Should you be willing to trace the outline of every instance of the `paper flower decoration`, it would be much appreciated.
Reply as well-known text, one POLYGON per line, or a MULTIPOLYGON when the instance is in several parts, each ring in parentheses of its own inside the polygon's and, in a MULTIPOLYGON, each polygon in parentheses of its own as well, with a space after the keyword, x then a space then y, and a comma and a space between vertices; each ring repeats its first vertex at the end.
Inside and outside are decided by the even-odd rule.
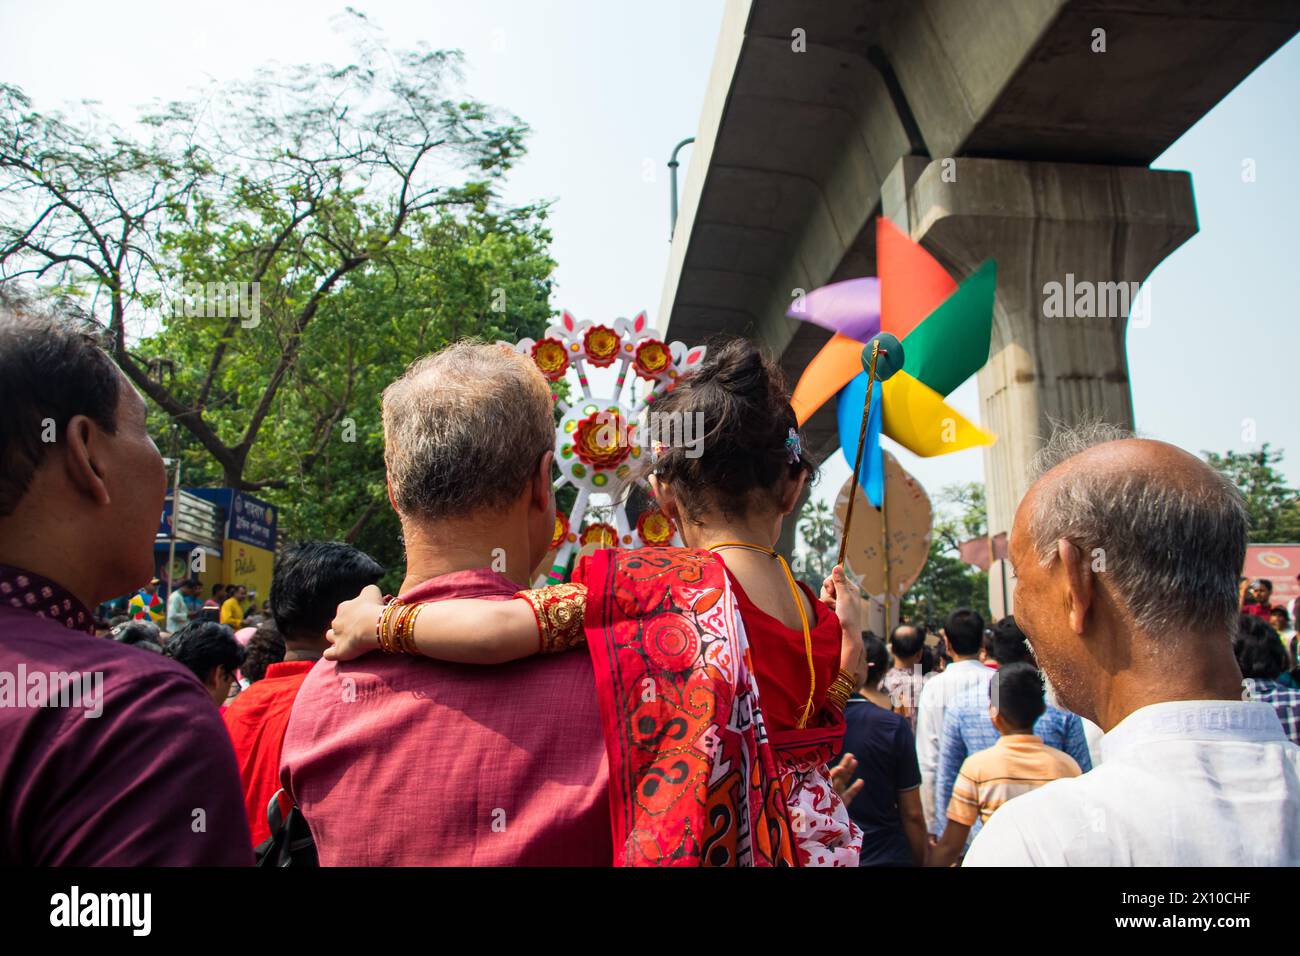
POLYGON ((593 544, 601 548, 616 547, 618 540, 618 531, 608 523, 598 522, 587 527, 580 536, 580 542, 584 547, 593 544))
POLYGON ((633 426, 627 425, 617 411, 607 412, 597 411, 577 423, 574 433, 573 447, 575 453, 581 461, 598 469, 610 469, 626 460, 632 451, 633 426))
MULTIPOLYGON (((568 402, 553 394, 559 417, 556 433, 556 463, 561 475, 554 487, 572 484, 578 493, 565 523, 566 529, 546 577, 550 581, 562 580, 575 549, 598 536, 605 546, 630 546, 635 540, 622 498, 623 486, 632 478, 632 466, 645 450, 639 447, 637 421, 647 407, 705 359, 704 347, 689 348, 680 341, 665 343, 650 327, 645 313, 600 325, 576 319, 565 310, 557 324, 548 328, 542 340, 524 339, 517 343, 501 343, 521 354, 529 354, 550 382, 577 379, 568 402), (592 505, 593 496, 607 496, 607 504, 595 499, 601 515, 610 519, 576 534, 592 505), (588 375, 587 366, 611 368, 612 387, 595 388, 588 375), (635 401, 624 393, 628 378, 643 378, 649 385, 635 401)), ((675 531, 668 522, 668 538, 658 543, 676 541, 675 531)))
POLYGON ((551 539, 550 550, 554 550, 560 547, 567 537, 569 533, 569 524, 567 515, 557 510, 555 518, 555 523, 552 540, 551 539))
POLYGON ((611 329, 602 325, 590 327, 584 334, 583 342, 586 358, 591 365, 598 367, 608 367, 618 358, 622 339, 611 329))
POLYGON ((642 377, 652 379, 666 370, 672 362, 671 355, 668 348, 662 341, 655 339, 646 339, 637 346, 635 352, 634 364, 637 374, 642 377))
POLYGON ((656 508, 643 512, 638 519, 637 526, 637 533, 642 542, 647 546, 656 546, 668 544, 675 536, 675 529, 670 519, 656 508))
POLYGON ((554 338, 545 338, 532 345, 531 352, 534 361, 548 381, 556 381, 564 377, 569 365, 568 355, 562 342, 554 338))

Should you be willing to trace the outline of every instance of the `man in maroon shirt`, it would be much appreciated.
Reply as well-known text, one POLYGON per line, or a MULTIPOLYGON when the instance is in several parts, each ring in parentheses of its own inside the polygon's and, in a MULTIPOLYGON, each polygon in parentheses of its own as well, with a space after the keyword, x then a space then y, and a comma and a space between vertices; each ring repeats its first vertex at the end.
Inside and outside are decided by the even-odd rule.
MULTIPOLYGON (((300 687, 284 742, 281 777, 310 826, 323 865, 609 865, 612 861, 605 750, 590 655, 574 653, 535 657, 498 667, 455 665, 419 658, 373 654, 345 663, 320 661, 300 687)), ((556 517, 551 481, 554 435, 550 390, 531 360, 496 346, 458 344, 415 363, 384 394, 385 453, 391 500, 401 521, 408 560, 401 598, 416 603, 464 596, 506 599, 525 586, 548 549, 556 517)))
POLYGON ((109 358, 71 317, 48 316, 6 296, 0 299, 0 611, 0 865, 231 865, 252 863, 233 753, 215 708, 193 675, 161 655, 93 636, 92 607, 114 596, 134 590, 153 576, 152 546, 167 483, 163 463, 145 428, 145 404, 109 358))
POLYGON ((283 661, 268 665, 264 676, 238 695, 223 713, 239 765, 253 847, 259 845, 271 835, 267 819, 269 802, 280 788, 279 769, 283 741, 293 703, 304 679, 329 645, 325 635, 339 603, 352 598, 366 586, 377 584, 384 568, 362 551, 342 542, 310 541, 288 547, 278 560, 270 589, 270 601, 277 627, 286 647, 283 661))

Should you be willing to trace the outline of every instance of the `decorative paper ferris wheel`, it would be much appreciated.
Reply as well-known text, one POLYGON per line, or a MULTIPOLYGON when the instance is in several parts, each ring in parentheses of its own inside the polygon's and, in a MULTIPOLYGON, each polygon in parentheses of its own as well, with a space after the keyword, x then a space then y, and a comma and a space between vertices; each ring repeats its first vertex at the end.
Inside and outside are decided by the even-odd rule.
POLYGON ((547 581, 561 581, 575 550, 586 547, 632 547, 681 543, 670 520, 655 507, 642 513, 633 529, 627 516, 624 491, 638 459, 652 450, 642 447, 640 435, 643 415, 657 399, 672 389, 677 379, 704 360, 705 347, 689 348, 680 341, 667 343, 651 334, 645 311, 632 319, 616 318, 611 326, 576 320, 565 310, 558 325, 549 327, 541 340, 524 339, 511 346, 517 352, 530 355, 552 386, 552 395, 561 417, 556 429, 556 462, 561 473, 554 486, 557 490, 568 483, 576 488, 576 499, 568 515, 557 512, 547 581), (618 362, 618 371, 611 387, 597 393, 588 377, 588 366, 610 370, 618 362), (624 394, 630 371, 649 385, 638 394, 624 394), (575 381, 581 394, 570 390, 571 402, 560 397, 555 386, 562 381, 575 381))

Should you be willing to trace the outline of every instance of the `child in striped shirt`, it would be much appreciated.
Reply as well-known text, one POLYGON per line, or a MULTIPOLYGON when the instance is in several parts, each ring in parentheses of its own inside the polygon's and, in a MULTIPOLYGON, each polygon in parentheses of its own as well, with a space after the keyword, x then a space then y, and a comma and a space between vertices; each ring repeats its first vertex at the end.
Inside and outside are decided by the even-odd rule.
POLYGON ((995 746, 971 755, 962 763, 947 810, 948 824, 937 845, 931 848, 927 866, 949 866, 956 862, 964 847, 971 828, 978 819, 984 823, 1006 801, 1057 779, 1080 776, 1081 770, 1075 760, 1066 753, 1046 745, 1031 730, 1046 708, 1042 680, 1038 670, 1028 663, 1014 663, 1002 667, 991 681, 990 717, 1001 736, 995 746))

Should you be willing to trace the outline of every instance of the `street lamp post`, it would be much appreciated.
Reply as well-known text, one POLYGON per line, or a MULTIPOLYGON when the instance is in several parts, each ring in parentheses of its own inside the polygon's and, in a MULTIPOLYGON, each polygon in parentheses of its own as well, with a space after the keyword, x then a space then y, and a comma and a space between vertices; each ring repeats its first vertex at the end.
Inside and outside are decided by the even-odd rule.
POLYGON ((670 171, 670 242, 674 234, 678 211, 677 169, 680 164, 677 157, 680 150, 687 145, 695 141, 695 137, 690 137, 681 141, 674 147, 667 165, 670 171))
POLYGON ((175 467, 172 498, 172 511, 170 525, 169 557, 167 567, 167 586, 168 604, 175 588, 174 573, 174 563, 177 533, 177 524, 179 508, 179 494, 181 467, 181 460, 178 454, 174 462, 175 467))

